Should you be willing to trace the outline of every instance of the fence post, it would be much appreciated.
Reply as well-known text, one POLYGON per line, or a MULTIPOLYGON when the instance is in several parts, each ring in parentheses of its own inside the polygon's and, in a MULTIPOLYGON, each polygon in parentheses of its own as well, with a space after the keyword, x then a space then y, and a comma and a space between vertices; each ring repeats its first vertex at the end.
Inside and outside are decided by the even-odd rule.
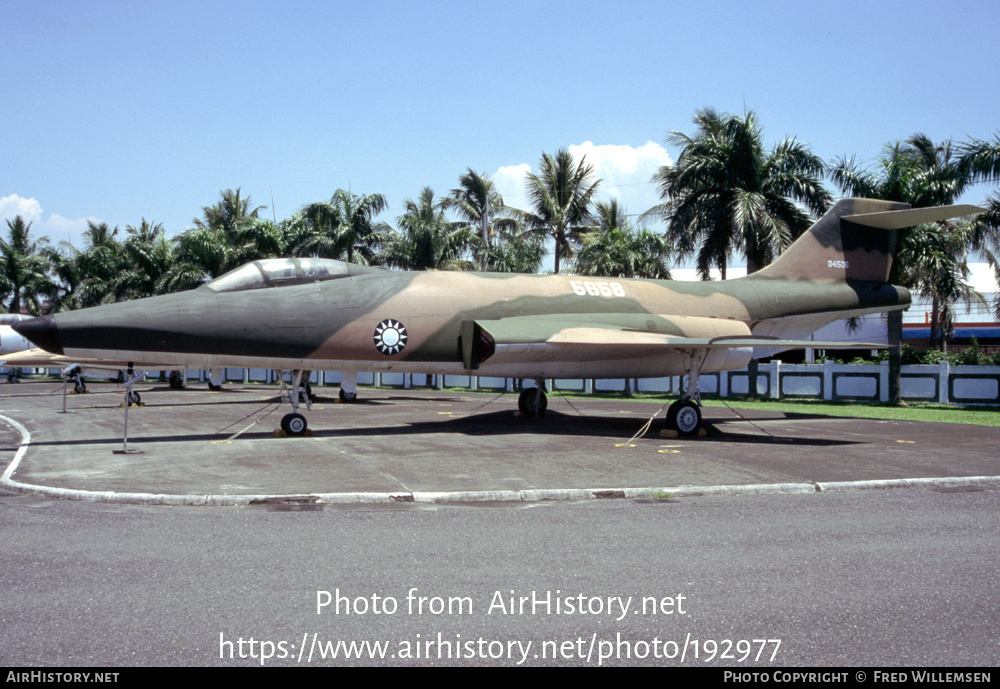
POLYGON ((771 361, 770 384, 770 398, 775 400, 780 399, 780 372, 781 362, 777 358, 771 361))
POLYGON ((880 361, 879 378, 879 401, 885 403, 889 401, 889 392, 888 388, 889 380, 889 364, 888 360, 880 361))
POLYGON ((950 367, 948 360, 942 360, 939 364, 939 397, 938 402, 942 404, 948 404, 950 400, 950 389, 949 385, 950 367))

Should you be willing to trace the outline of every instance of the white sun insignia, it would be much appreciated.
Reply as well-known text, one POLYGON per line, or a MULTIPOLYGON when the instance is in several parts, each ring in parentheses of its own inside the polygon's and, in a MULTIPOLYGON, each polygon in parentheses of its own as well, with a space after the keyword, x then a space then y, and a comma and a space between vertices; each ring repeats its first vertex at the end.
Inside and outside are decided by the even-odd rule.
POLYGON ((408 336, 406 329, 401 322, 387 319, 379 323, 375 329, 373 337, 375 346, 382 354, 389 355, 397 354, 405 348, 407 342, 408 336))

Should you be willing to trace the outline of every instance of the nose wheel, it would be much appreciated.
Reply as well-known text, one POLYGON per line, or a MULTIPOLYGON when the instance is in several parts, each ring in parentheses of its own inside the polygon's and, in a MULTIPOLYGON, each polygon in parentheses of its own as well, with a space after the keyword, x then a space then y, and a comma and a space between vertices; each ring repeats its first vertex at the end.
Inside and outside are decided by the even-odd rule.
POLYGON ((303 401, 308 409, 311 409, 311 397, 308 391, 308 380, 303 382, 304 370, 292 370, 291 388, 287 387, 283 376, 281 376, 282 387, 281 394, 282 401, 291 404, 292 412, 284 416, 281 421, 281 429, 288 436, 298 436, 307 435, 308 426, 307 419, 297 411, 303 401))

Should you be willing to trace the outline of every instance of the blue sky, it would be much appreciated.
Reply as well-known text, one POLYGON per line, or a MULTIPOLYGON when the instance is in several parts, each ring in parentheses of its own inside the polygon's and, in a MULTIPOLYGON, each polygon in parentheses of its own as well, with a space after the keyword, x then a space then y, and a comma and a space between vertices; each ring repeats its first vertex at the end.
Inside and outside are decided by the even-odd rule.
MULTIPOLYGON (((467 168, 494 175, 510 205, 523 205, 523 171, 537 165, 542 153, 568 147, 597 165, 604 197, 617 196, 636 215, 656 202, 651 173, 676 155, 664 141, 671 130, 692 132, 692 115, 706 105, 724 112, 757 111, 770 144, 794 134, 827 161, 846 154, 871 162, 885 143, 923 131, 935 141, 990 137, 1000 126, 1000 38, 1000 1, 817 2, 521 1, 280 2, 0 0, 0 66, 6 98, 0 113, 0 216, 26 215, 36 234, 80 245, 87 218, 123 227, 145 219, 162 223, 170 236, 182 231, 225 189, 239 187, 280 219, 340 188, 389 196, 391 222, 425 185, 444 196, 467 168)), ((978 204, 992 189, 981 186, 962 199, 978 204)))

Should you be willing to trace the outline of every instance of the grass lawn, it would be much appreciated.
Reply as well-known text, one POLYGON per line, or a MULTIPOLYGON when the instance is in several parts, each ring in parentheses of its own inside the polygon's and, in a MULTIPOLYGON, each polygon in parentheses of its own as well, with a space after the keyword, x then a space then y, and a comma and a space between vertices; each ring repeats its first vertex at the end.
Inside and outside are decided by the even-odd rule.
MULTIPOLYGON (((979 425, 1000 426, 1000 407, 980 405, 974 406, 963 406, 926 403, 910 403, 898 407, 881 404, 859 402, 804 400, 761 401, 752 402, 738 398, 702 398, 703 405, 707 407, 728 407, 736 409, 751 409, 790 413, 802 413, 846 417, 974 424, 979 425)), ((597 397, 627 399, 663 404, 671 397, 638 393, 628 397, 621 394, 600 393, 592 395, 550 393, 550 398, 563 396, 583 399, 597 397)))
POLYGON ((960 406, 923 403, 909 403, 905 406, 892 406, 880 404, 849 402, 801 400, 789 401, 762 401, 752 402, 736 399, 721 400, 717 399, 702 400, 704 405, 709 407, 713 406, 777 411, 789 413, 804 413, 846 417, 972 424, 994 426, 1000 426, 1000 406, 960 406))

